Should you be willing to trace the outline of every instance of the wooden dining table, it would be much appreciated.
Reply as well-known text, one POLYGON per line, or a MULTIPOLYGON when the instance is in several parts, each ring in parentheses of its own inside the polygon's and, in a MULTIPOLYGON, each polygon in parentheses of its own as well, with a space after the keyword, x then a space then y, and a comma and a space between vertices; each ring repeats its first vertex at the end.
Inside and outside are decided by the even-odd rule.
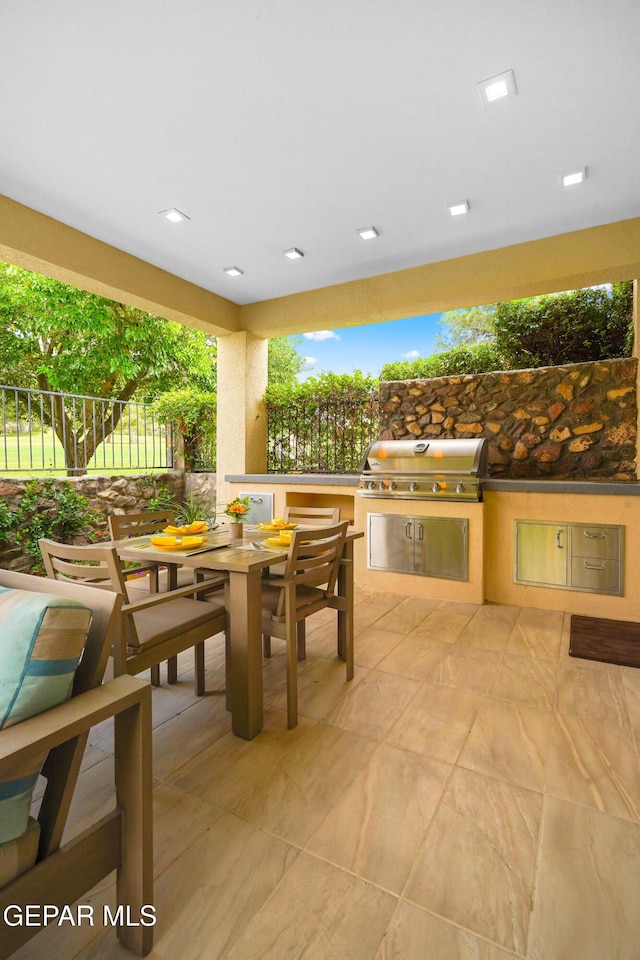
MULTIPOLYGON (((287 549, 279 550, 260 546, 268 534, 252 526, 245 525, 241 539, 231 540, 226 527, 211 531, 200 548, 187 550, 168 550, 151 545, 149 536, 111 542, 123 560, 146 560, 165 565, 169 572, 169 587, 176 583, 177 568, 181 566, 202 570, 228 574, 226 597, 228 612, 227 705, 231 712, 233 733, 245 739, 254 738, 263 728, 263 691, 261 587, 264 568, 286 561, 287 549)), ((347 681, 353 678, 353 647, 353 634, 354 571, 353 558, 354 542, 365 535, 360 531, 348 530, 339 569, 336 594, 330 605, 337 610, 337 652, 342 659, 347 661, 347 681)))

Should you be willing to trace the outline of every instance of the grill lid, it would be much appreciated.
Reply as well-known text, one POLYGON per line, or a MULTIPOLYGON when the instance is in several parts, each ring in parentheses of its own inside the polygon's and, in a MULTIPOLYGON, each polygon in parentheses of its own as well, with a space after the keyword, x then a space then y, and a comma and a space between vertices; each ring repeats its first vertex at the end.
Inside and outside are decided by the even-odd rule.
POLYGON ((485 439, 448 438, 444 439, 426 440, 420 439, 382 440, 374 442, 367 448, 361 469, 361 473, 366 476, 392 475, 447 476, 483 477, 486 472, 487 445, 485 439))

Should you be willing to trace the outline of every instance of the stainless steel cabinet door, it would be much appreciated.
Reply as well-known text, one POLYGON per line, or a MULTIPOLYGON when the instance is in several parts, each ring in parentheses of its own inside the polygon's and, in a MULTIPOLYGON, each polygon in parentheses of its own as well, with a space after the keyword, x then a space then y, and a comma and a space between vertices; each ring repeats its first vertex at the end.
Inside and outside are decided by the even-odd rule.
POLYGON ((567 526, 540 522, 516 521, 516 565, 515 578, 516 582, 546 585, 565 586, 568 581, 568 563, 569 547, 567 526))
POLYGON ((273 518, 273 493, 267 492, 241 491, 239 497, 249 496, 249 511, 247 515, 247 523, 255 524, 263 522, 269 523, 273 518))
POLYGON ((415 555, 416 559, 415 572, 419 574, 446 579, 467 580, 467 520, 462 518, 415 518, 415 555))
POLYGON ((369 568, 412 573, 414 569, 414 518, 401 516, 374 514, 369 514, 369 568))

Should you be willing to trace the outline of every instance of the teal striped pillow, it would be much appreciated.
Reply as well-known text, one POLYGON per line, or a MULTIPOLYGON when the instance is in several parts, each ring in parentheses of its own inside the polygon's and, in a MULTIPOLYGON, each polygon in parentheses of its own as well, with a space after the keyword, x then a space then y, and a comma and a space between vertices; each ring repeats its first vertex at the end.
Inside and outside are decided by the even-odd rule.
MULTIPOLYGON (((46 710, 66 700, 71 692, 76 668, 82 654, 91 619, 91 611, 80 603, 65 597, 15 589, 0 588, 0 730, 46 710)), ((23 833, 27 827, 32 794, 45 756, 31 760, 27 767, 15 768, 11 781, 0 782, 0 843, 9 841, 23 833)))

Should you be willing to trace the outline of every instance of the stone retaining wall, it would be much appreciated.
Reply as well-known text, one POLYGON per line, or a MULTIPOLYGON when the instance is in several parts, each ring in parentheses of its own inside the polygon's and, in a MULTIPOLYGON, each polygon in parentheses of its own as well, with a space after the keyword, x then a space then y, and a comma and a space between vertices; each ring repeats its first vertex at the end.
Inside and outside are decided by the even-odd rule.
MULTIPOLYGON (((97 519, 89 522, 81 534, 73 538, 74 543, 88 543, 108 539, 108 518, 110 514, 143 512, 149 509, 149 501, 165 490, 179 503, 183 500, 185 493, 185 475, 176 471, 163 474, 136 476, 98 476, 53 480, 54 487, 70 483, 77 493, 89 499, 87 513, 96 515, 97 519)), ((0 540, 0 568, 29 572, 31 565, 31 560, 19 544, 0 540)), ((21 505, 27 484, 45 481, 32 477, 22 479, 0 479, 0 496, 10 510, 15 511, 21 505)), ((46 516, 48 512, 57 510, 54 502, 43 499, 37 509, 46 516)))
POLYGON ((489 473, 492 477, 515 478, 597 479, 636 480, 637 405, 636 390, 637 360, 633 358, 504 372, 420 380, 384 382, 380 388, 382 439, 415 438, 487 437, 489 473))

